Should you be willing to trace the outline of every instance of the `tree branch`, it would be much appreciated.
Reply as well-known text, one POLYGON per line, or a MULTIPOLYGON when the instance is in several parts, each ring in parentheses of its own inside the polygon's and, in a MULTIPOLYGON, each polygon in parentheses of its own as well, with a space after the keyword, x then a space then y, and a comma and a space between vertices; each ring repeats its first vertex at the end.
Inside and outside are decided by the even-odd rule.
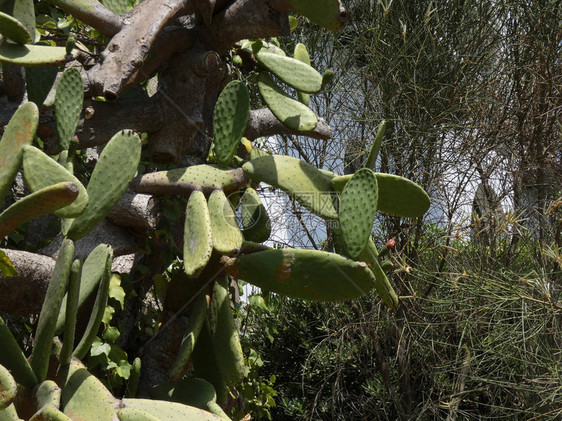
POLYGON ((272 113, 269 109, 265 108, 264 109, 252 110, 250 116, 246 130, 244 135, 249 139, 253 140, 259 137, 269 136, 277 134, 290 134, 310 137, 312 138, 326 140, 331 138, 332 136, 331 130, 327 123, 321 118, 319 118, 318 123, 314 130, 307 132, 298 132, 290 129, 283 125, 272 113))
POLYGON ((78 19, 91 26, 103 34, 111 36, 119 32, 122 27, 122 23, 118 15, 108 9, 96 0, 50 0, 51 3, 78 19))

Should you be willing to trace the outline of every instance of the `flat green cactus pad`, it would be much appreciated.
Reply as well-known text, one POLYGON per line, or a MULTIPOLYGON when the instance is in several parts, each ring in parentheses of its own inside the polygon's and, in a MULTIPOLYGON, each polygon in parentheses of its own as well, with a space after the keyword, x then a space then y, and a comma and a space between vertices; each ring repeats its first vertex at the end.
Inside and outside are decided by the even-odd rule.
POLYGON ((6 408, 12 403, 16 396, 17 388, 17 384, 13 377, 8 369, 1 365, 0 366, 0 410, 4 410, 6 408))
POLYGON ((136 408, 122 408, 117 414, 120 421, 161 421, 161 418, 156 417, 156 416, 151 414, 144 410, 136 408))
POLYGON ((290 249, 273 249, 240 256, 236 258, 223 257, 222 261, 226 264, 227 271, 231 276, 246 281, 266 290, 291 297, 315 301, 342 301, 360 297, 372 289, 375 285, 375 278, 373 274, 368 268, 366 263, 353 261, 337 254, 314 250, 290 249))
MULTIPOLYGON (((304 63, 310 67, 311 63, 308 51, 305 45, 299 42, 295 47, 293 56, 296 59, 304 63)), ((299 102, 303 103, 304 105, 308 106, 310 101, 310 96, 309 94, 299 90, 297 90, 297 95, 299 102)))
POLYGON ((82 78, 78 69, 74 68, 68 68, 63 73, 57 86, 55 98, 55 115, 58 138, 62 150, 67 150, 77 127, 82 109, 84 96, 84 88, 82 78))
POLYGON ((102 0, 101 3, 116 14, 121 15, 126 13, 132 9, 132 7, 129 1, 127 0, 102 0))
POLYGON ((189 195, 194 191, 200 190, 207 194, 219 189, 227 192, 231 192, 239 189, 247 184, 248 180, 244 174, 240 169, 224 170, 211 165, 204 165, 206 164, 176 169, 145 174, 134 181, 132 187, 136 191, 141 193, 189 195))
POLYGON ((218 252, 224 254, 230 254, 238 252, 242 245, 243 237, 236 222, 234 211, 230 203, 222 190, 216 190, 209 196, 208 204, 211 222, 213 241, 213 248, 218 252))
POLYGON ((38 382, 36 377, 27 359, 16 340, 1 317, 0 319, 0 342, 2 345, 2 352, 0 352, 0 363, 9 370, 11 374, 18 383, 31 390, 38 382))
POLYGON ((268 107, 281 123, 292 130, 303 132, 314 130, 318 122, 317 118, 314 112, 305 105, 293 99, 284 92, 273 80, 267 72, 260 72, 258 79, 258 86, 260 93, 268 107))
POLYGON ((13 41, 20 44, 32 43, 32 36, 24 25, 18 20, 0 11, 0 34, 13 41))
POLYGON ((340 4, 339 0, 289 0, 289 3, 294 11, 306 17, 312 21, 325 28, 334 31, 342 29, 347 18, 341 16, 340 9, 340 4))
POLYGON ((121 401, 124 408, 129 408, 143 411, 153 416, 162 421, 184 421, 188 420, 207 421, 224 421, 224 419, 200 409, 174 402, 169 402, 146 399, 126 399, 126 398, 121 401))
POLYGON ((58 67, 28 67, 25 72, 26 76, 26 85, 28 97, 28 100, 35 103, 40 107, 44 104, 52 88, 58 73, 58 67))
POLYGON ((76 217, 82 213, 88 203, 88 195, 86 189, 78 179, 57 162, 40 150, 30 145, 24 147, 23 158, 24 177, 31 191, 34 192, 54 184, 61 182, 72 182, 79 188, 78 198, 70 205, 54 212, 55 215, 67 218, 72 217, 76 217))
POLYGON ((0 238, 2 238, 12 231, 28 221, 39 216, 53 212, 70 204, 77 198, 79 191, 77 184, 69 182, 61 182, 41 189, 21 199, 13 204, 0 214, 0 238))
POLYGON ((206 266, 211 256, 213 248, 213 238, 211 226, 211 221, 206 199, 204 195, 201 191, 196 191, 191 194, 187 204, 184 231, 183 257, 184 263, 184 269, 187 275, 191 277, 196 277, 206 266))
POLYGON ((375 288, 382 300, 390 309, 394 309, 398 307, 399 301, 398 297, 379 262, 378 256, 378 252, 374 243, 370 237, 367 244, 367 245, 360 258, 368 264, 375 277, 376 281, 375 288))
POLYGON ((12 184, 18 170, 22 163, 23 155, 23 147, 32 143, 37 127, 39 119, 39 114, 37 106, 33 103, 25 103, 18 108, 5 128, 4 133, 0 141, 0 203, 2 202, 5 194, 12 184))
POLYGON ((322 75, 310 66, 310 60, 308 64, 298 59, 265 52, 261 50, 256 56, 259 63, 265 68, 287 84, 300 91, 308 93, 315 93, 320 91, 322 83, 322 75))
POLYGON ((207 403, 211 401, 216 401, 216 393, 212 384, 203 379, 197 378, 188 378, 163 384, 157 386, 151 390, 151 396, 156 399, 181 403, 203 409, 207 410, 207 403))
POLYGON ((76 240, 85 236, 100 222, 121 198, 135 174, 140 160, 141 150, 141 142, 139 136, 131 130, 125 130, 114 135, 104 148, 92 173, 87 189, 89 202, 84 212, 67 226, 67 236, 76 240))
POLYGON ((344 248, 348 256, 353 259, 358 259, 362 252, 365 248, 369 239, 377 209, 378 195, 377 179, 373 172, 369 169, 363 168, 356 172, 350 180, 346 184, 341 195, 339 205, 339 220, 343 243, 344 248))
POLYGON ((280 188, 309 210, 326 219, 338 219, 338 214, 334 204, 334 197, 330 178, 313 166, 298 159, 283 155, 270 155, 253 159, 243 165, 243 170, 250 179, 263 182, 280 188))
POLYGON ((230 82, 223 90, 219 96, 214 111, 213 120, 215 152, 219 165, 224 167, 230 164, 246 128, 250 113, 250 103, 249 94, 245 84, 236 80, 230 82))
POLYGON ((244 193, 241 199, 241 211, 243 231, 244 238, 249 241, 262 242, 266 241, 269 237, 271 233, 271 222, 264 206, 256 191, 252 188, 247 188, 244 193))
MULTIPOLYGON (((377 180, 379 196, 378 197, 378 210, 382 212, 401 217, 421 217, 429 209, 430 203, 429 197, 422 187, 408 179, 395 175, 383 173, 375 173, 377 180)), ((345 175, 336 177, 332 179, 332 186, 335 191, 341 192, 347 182, 351 179, 352 175, 345 175)))
POLYGON ((40 45, 24 45, 3 43, 0 47, 0 62, 4 62, 20 66, 57 66, 73 59, 73 55, 67 55, 65 47, 48 46, 40 45))

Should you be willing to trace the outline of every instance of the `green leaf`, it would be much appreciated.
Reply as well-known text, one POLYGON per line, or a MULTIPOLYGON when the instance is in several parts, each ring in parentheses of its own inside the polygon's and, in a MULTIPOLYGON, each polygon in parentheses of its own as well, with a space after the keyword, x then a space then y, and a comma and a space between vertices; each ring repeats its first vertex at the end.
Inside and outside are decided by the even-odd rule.
POLYGON ((261 295, 253 295, 248 298, 250 305, 257 307, 263 310, 268 312, 270 311, 261 295))
POLYGON ((1 271, 3 277, 6 277, 17 276, 18 274, 17 270, 14 268, 13 264, 10 259, 6 254, 6 253, 0 250, 0 273, 1 271))
POLYGON ((129 364, 127 360, 121 360, 118 365, 116 369, 116 373, 121 377, 125 379, 129 379, 131 372, 131 364, 129 364))
POLYGON ((120 335, 120 331, 116 327, 110 326, 106 329, 105 329, 102 335, 103 339, 107 342, 112 344, 113 343, 118 339, 120 335))
POLYGON ((113 274, 110 280, 109 293, 109 297, 115 299, 120 305, 121 310, 125 309, 124 308, 124 303, 126 294, 124 290, 121 286, 121 279, 119 275, 113 274))
POLYGON ((105 356, 109 355, 111 349, 111 345, 107 343, 103 343, 100 339, 96 337, 93 342, 91 347, 90 354, 92 357, 104 354, 105 356))
POLYGON ((105 325, 109 325, 112 319, 115 312, 115 310, 114 308, 110 306, 106 306, 104 311, 104 315, 103 316, 102 321, 105 325))

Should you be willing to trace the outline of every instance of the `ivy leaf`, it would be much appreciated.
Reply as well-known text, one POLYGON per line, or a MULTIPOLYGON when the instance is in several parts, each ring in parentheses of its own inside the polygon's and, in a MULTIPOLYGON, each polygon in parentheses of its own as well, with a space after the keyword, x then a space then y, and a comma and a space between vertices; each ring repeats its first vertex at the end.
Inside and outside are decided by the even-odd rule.
POLYGON ((97 356, 102 354, 109 355, 111 348, 110 344, 106 343, 103 343, 100 339, 96 337, 93 342, 91 347, 90 354, 93 358, 93 356, 97 356))
POLYGON ((125 292, 121 285, 121 279, 119 275, 113 274, 110 280, 109 293, 109 297, 115 299, 120 305, 121 310, 125 309, 124 308, 125 292))
POLYGON ((118 365, 116 369, 116 373, 121 377, 125 379, 129 379, 131 371, 131 364, 129 364, 127 360, 121 360, 118 365))
POLYGON ((255 306, 269 313, 269 309, 266 304, 262 296, 260 295, 253 295, 248 298, 250 305, 255 306))
POLYGON ((102 320, 105 325, 109 325, 115 312, 115 310, 114 308, 110 306, 106 306, 104 312, 104 314, 102 320))
POLYGON ((12 262, 8 256, 7 257, 6 253, 0 250, 0 273, 1 271, 3 277, 6 277, 17 276, 18 274, 17 270, 14 267, 12 262))
POLYGON ((102 336, 105 341, 109 343, 114 343, 118 339, 120 335, 120 331, 116 327, 110 326, 103 332, 102 336))

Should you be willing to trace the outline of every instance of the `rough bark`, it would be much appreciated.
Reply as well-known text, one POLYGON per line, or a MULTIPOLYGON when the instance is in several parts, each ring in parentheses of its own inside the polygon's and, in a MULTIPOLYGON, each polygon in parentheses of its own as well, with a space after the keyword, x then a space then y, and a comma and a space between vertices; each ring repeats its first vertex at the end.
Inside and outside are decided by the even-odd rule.
POLYGON ((160 208, 153 196, 145 194, 137 194, 131 191, 127 191, 121 199, 109 213, 106 218, 116 225, 124 227, 130 227, 140 231, 155 229, 160 218, 160 208))

